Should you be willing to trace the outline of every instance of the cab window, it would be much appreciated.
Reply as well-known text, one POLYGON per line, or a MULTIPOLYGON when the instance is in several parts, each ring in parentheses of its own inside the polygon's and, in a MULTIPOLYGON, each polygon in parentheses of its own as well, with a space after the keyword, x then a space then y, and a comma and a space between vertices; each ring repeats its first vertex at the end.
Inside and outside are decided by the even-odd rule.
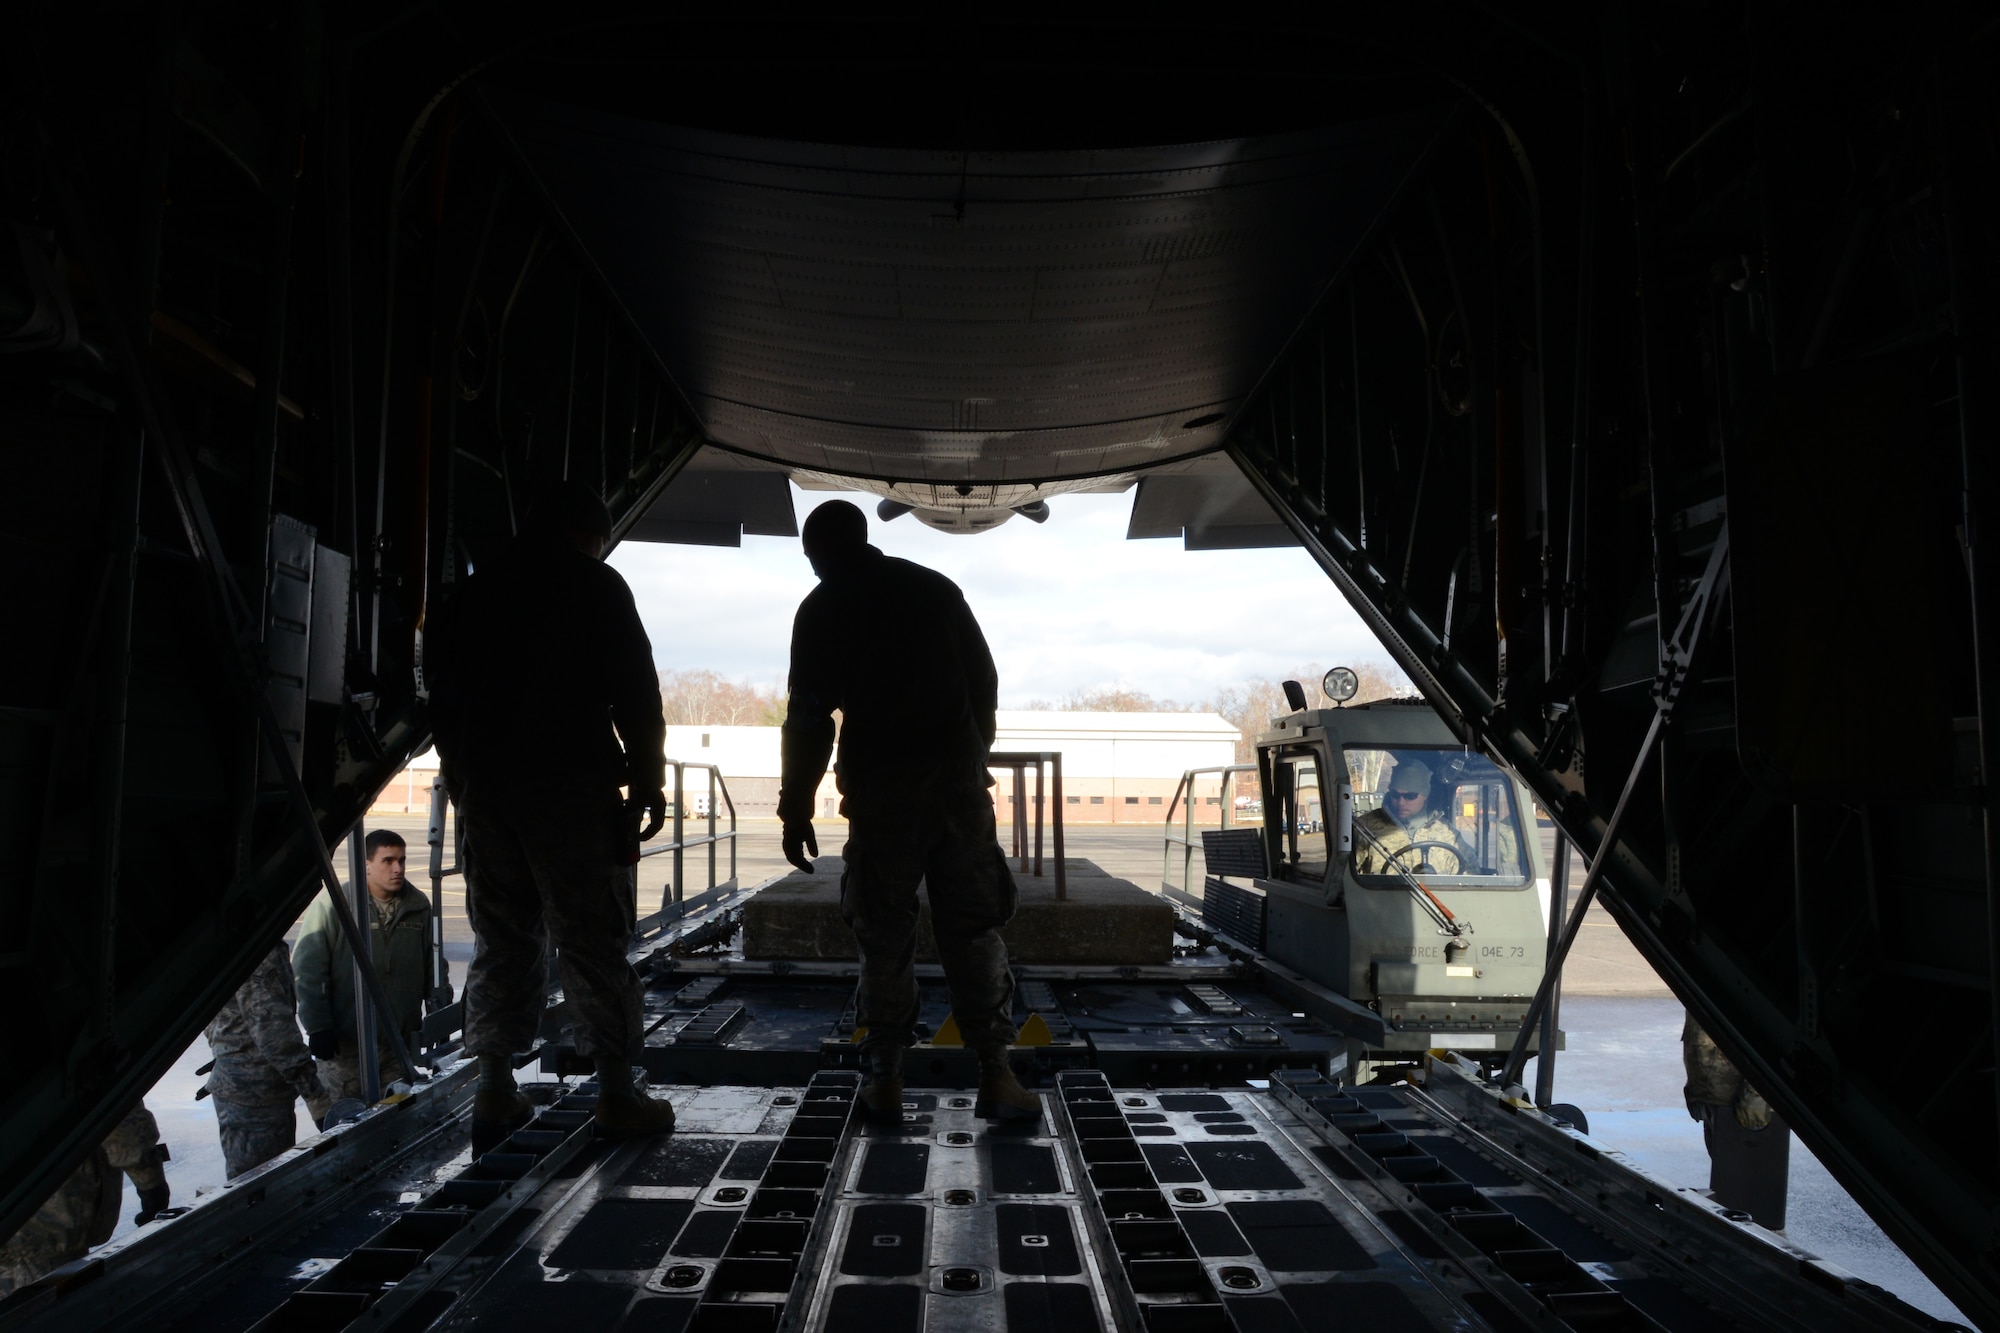
POLYGON ((1265 820, 1280 878, 1301 883, 1324 883, 1332 859, 1331 838, 1321 779, 1321 764, 1318 752, 1309 748, 1285 748, 1272 755, 1265 820))
POLYGON ((1350 866, 1359 883, 1373 887, 1403 887, 1410 875, 1427 886, 1509 888, 1528 882, 1522 828, 1512 780, 1488 759, 1454 748, 1409 747, 1395 749, 1348 747, 1343 751, 1354 796, 1350 866))

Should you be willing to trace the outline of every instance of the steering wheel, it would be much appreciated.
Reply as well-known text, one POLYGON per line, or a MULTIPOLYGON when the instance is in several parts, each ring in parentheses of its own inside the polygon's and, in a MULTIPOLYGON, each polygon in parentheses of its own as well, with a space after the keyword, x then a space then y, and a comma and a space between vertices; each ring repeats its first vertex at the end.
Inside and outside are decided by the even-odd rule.
MULTIPOLYGON (((1385 861, 1383 873, 1393 873, 1392 867, 1412 853, 1428 848, 1437 848, 1450 852, 1460 866, 1460 870, 1453 873, 1468 873, 1465 868, 1468 859, 1464 850, 1453 843, 1436 840, 1412 841, 1388 856, 1385 861)), ((1428 860, 1421 860, 1417 866, 1410 868, 1410 873, 1445 873, 1428 869, 1428 860)))

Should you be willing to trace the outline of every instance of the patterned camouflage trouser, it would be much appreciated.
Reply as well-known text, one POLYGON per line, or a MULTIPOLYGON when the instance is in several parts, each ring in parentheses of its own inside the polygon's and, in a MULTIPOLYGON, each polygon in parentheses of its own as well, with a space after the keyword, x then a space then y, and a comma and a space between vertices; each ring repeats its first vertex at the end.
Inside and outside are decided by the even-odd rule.
POLYGON ((295 1145, 297 1091, 261 1061, 218 1057, 207 1084, 215 1107, 228 1178, 233 1179, 295 1145))
POLYGON ((1013 981, 998 929, 1012 918, 1018 897, 1014 880, 996 840, 992 800, 982 788, 847 796, 842 807, 850 822, 850 837, 843 850, 842 912, 856 937, 862 961, 856 1024, 869 1029, 864 1047, 883 1042, 911 1045, 919 1010, 919 992, 913 964, 920 880, 928 890, 932 925, 957 1024, 968 1046, 1006 1045, 1017 1035, 1011 1018, 1013 981))
MULTIPOLYGON (((353 1041, 343 1037, 340 1054, 331 1060, 322 1060, 317 1064, 320 1078, 330 1100, 352 1099, 363 1100, 358 1052, 353 1041)), ((414 1077, 397 1059, 392 1048, 384 1041, 378 1043, 377 1064, 380 1084, 385 1093, 390 1083, 400 1080, 413 1083, 414 1077)), ((415 1038, 405 1038, 407 1047, 415 1038)))
POLYGON ((28 1285, 45 1273, 68 1262, 68 1258, 51 1255, 45 1258, 31 1241, 24 1241, 17 1236, 0 1247, 0 1299, 10 1295, 19 1288, 28 1285))
POLYGON ((92 1235, 108 1233, 107 1221, 115 1227, 124 1178, 108 1164, 102 1150, 94 1150, 25 1224, 0 1247, 0 1298, 89 1252, 92 1235), (110 1201, 109 1217, 104 1207, 110 1201))
POLYGON ((212 1094, 215 1102, 220 1137, 228 1179, 233 1179, 281 1154, 296 1144, 296 1098, 282 1105, 271 1103, 238 1103, 227 1099, 226 1094, 212 1094))
POLYGON ((476 947, 465 985, 464 1049, 471 1055, 505 1055, 528 1050, 538 1034, 546 993, 546 943, 552 938, 579 1054, 635 1057, 642 1033, 641 986, 625 955, 634 923, 625 817, 616 796, 595 800, 560 793, 468 793, 460 808, 468 913, 476 947))

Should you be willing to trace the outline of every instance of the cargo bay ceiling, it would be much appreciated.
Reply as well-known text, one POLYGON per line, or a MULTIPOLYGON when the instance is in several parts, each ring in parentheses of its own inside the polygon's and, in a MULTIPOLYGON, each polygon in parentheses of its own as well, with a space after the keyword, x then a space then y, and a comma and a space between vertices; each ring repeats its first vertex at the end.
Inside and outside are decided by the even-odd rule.
POLYGON ((538 181, 690 400, 714 444, 810 471, 937 486, 1066 484, 1215 450, 1225 421, 1412 175, 1443 119, 1441 113, 1180 146, 1022 152, 879 148, 756 139, 511 100, 502 112, 538 181))
MULTIPOLYGON (((1126 489, 1140 470, 1176 462, 1250 507, 1260 541, 1284 531, 1231 467, 1213 455, 1228 419, 1332 280, 1396 203, 1451 117, 1449 89, 1418 84, 1327 122, 1296 104, 1328 76, 1304 60, 1277 74, 1278 88, 1226 87, 1211 111, 1177 113, 1174 129, 1203 138, 1175 144, 1129 106, 1185 57, 1171 40, 1101 32, 1059 43, 997 31, 964 58, 952 88, 938 86, 940 67, 893 58, 894 42, 868 27, 768 34, 764 59, 714 70, 715 48, 609 52, 597 33, 550 44, 523 66, 496 66, 479 95, 531 181, 698 414, 710 449, 662 504, 672 521, 640 519, 632 535, 698 535, 700 524, 754 519, 751 496, 771 497, 782 467, 808 486, 857 486, 926 510, 1004 510, 1080 489, 1126 489), (810 113, 745 117, 766 133, 742 134, 728 112, 679 124, 687 99, 767 86, 782 69, 784 104, 810 113), (939 121, 909 123, 908 105, 938 102, 939 121), (714 473, 762 472, 762 488, 732 474, 721 494, 714 473), (873 79, 883 86, 855 107, 855 84, 873 79)), ((1199 506, 1170 505, 1183 528, 1202 527, 1199 506)))
POLYGON ((1756 4, 1521 9, 1445 3, 1302 11, 1241 5, 1210 26, 1032 8, 986 24, 758 13, 694 23, 582 3, 553 15, 441 1, 416 8, 81 4, 0 18, 10 81, 0 141, 0 441, 8 477, 6 623, 35 631, 0 667, 1 986, 18 1034, 0 1060, 0 1229, 17 1222, 192 1038, 313 893, 322 853, 429 735, 419 662, 425 615, 560 475, 589 480, 628 536, 707 541, 789 526, 769 487, 855 484, 913 506, 1002 507, 1139 480, 1133 532, 1225 545, 1282 522, 1459 732, 1520 773, 1587 858, 1620 925, 1836 1174, 1965 1310, 2000 1320, 2000 1105, 1995 1079, 1991 538, 1995 357, 1993 21, 1977 6, 1830 10, 1756 4), (1873 697, 1868 661, 1888 643, 1898 659, 1873 697))

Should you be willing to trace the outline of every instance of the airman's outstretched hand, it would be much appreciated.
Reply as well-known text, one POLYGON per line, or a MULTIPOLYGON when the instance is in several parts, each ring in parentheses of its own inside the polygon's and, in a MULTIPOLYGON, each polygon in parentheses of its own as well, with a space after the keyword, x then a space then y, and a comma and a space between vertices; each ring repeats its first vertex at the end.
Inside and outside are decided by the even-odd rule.
POLYGON ((810 820, 794 820, 784 823, 782 838, 782 851, 787 861, 801 871, 810 874, 815 870, 811 858, 818 855, 816 836, 810 820))

